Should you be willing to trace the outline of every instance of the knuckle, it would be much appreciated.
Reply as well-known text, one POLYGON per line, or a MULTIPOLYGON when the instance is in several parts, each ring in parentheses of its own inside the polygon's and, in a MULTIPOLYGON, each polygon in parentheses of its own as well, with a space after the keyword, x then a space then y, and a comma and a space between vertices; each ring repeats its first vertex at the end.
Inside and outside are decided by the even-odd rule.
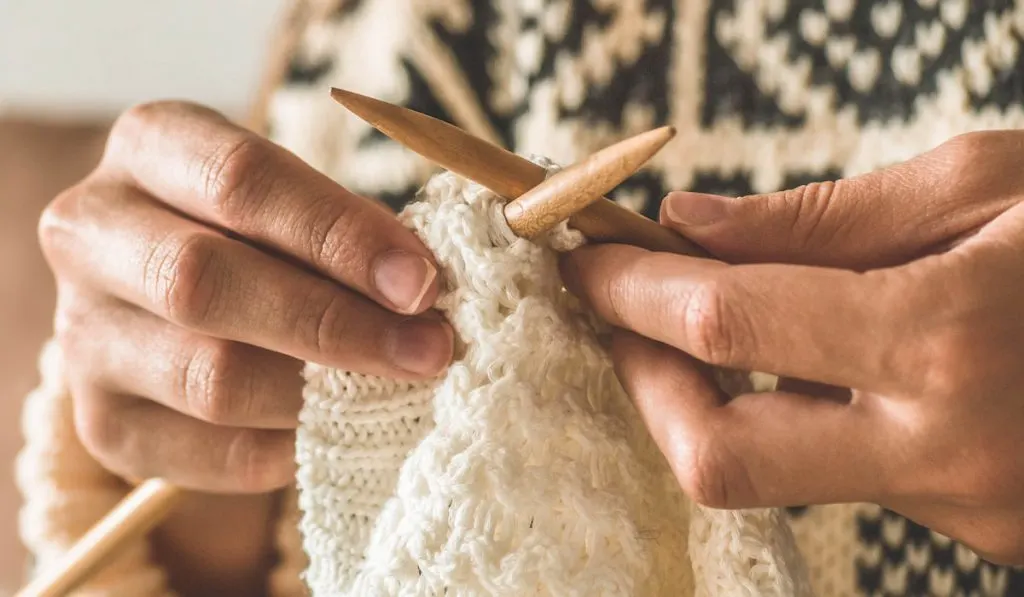
POLYGON ((1001 377, 1000 367, 1006 359, 1004 355, 991 353, 983 332, 961 322, 940 326, 922 335, 921 339, 911 345, 924 359, 923 367, 918 368, 919 374, 918 385, 925 395, 946 399, 955 399, 974 392, 978 387, 986 387, 986 377, 990 383, 1001 377))
POLYGON ((347 302, 336 292, 322 291, 312 293, 308 298, 304 298, 299 315, 299 321, 296 327, 301 345, 307 347, 319 355, 329 355, 336 354, 344 343, 351 342, 350 333, 351 322, 347 302))
POLYGON ((923 347, 925 351, 926 364, 921 381, 924 390, 927 395, 946 397, 955 397, 968 387, 968 370, 963 367, 961 357, 965 356, 963 348, 964 342, 960 334, 952 330, 945 330, 940 333, 932 335, 923 341, 923 347))
POLYGON ((332 199, 322 201, 326 217, 314 217, 306 237, 310 239, 309 253, 311 261, 331 271, 358 266, 353 258, 360 250, 368 238, 373 238, 373 216, 368 210, 362 209, 353 201, 337 201, 332 199))
POLYGON ((185 235, 171 235, 153 248, 144 265, 145 287, 151 301, 161 309, 171 321, 186 326, 201 326, 209 320, 215 307, 220 282, 217 270, 217 257, 220 241, 212 235, 201 233, 190 233, 185 235))
POLYGON ((114 121, 110 134, 111 140, 137 137, 140 132, 153 126, 167 106, 168 102, 160 101, 152 101, 134 105, 126 110, 114 121))
POLYGON ((188 101, 160 100, 137 104, 121 113, 111 126, 103 158, 103 163, 118 162, 130 163, 154 136, 169 133, 174 135, 182 125, 194 120, 223 121, 224 117, 216 111, 188 101))
POLYGON ((800 249, 805 250, 819 248, 836 237, 836 231, 827 229, 831 221, 842 221, 838 218, 827 218, 829 211, 836 204, 834 200, 842 187, 842 182, 825 181, 808 184, 782 192, 780 201, 787 206, 792 219, 788 234, 792 249, 800 249))
POLYGON ((940 146, 937 151, 938 155, 950 170, 950 174, 959 174, 965 169, 969 170, 977 167, 979 158, 988 153, 992 146, 992 142, 998 133, 991 131, 975 131, 957 135, 940 146))
POLYGON ((51 245, 53 240, 65 229, 71 205, 75 203, 77 196, 77 187, 72 187, 59 193, 42 211, 37 228, 37 234, 40 242, 44 248, 51 245))
POLYGON ((128 440, 128 431, 121 417, 113 409, 108 396, 95 388, 79 388, 75 406, 74 420, 76 432, 82 444, 91 455, 105 464, 125 453, 124 447, 128 440))
POLYGON ((606 281, 604 285, 604 291, 609 308, 614 317, 618 321, 629 323, 634 319, 631 307, 635 294, 637 276, 628 275, 617 275, 606 281))
POLYGON ((292 434, 288 432, 246 429, 238 431, 229 445, 226 458, 226 473, 237 490, 246 493, 260 493, 275 490, 288 483, 292 476, 294 458, 291 443, 292 434))
POLYGON ((988 130, 970 132, 958 135, 932 150, 909 161, 907 171, 911 179, 908 183, 919 189, 925 184, 932 188, 928 191, 951 205, 959 205, 989 202, 999 205, 998 199, 1005 193, 1013 197, 1017 195, 1020 179, 1017 161, 1019 141, 1003 131, 988 130), (1006 185, 993 185, 993 172, 1008 172, 1013 173, 1000 178, 1006 185))
POLYGON ((271 151, 266 143, 256 135, 243 131, 232 131, 216 149, 202 158, 199 166, 201 190, 203 195, 221 222, 229 226, 241 224, 247 215, 260 210, 252 204, 266 194, 259 190, 268 180, 266 173, 268 164, 272 159, 271 151))
POLYGON ((137 137, 139 133, 165 122, 171 116, 206 116, 215 115, 216 113, 199 105, 187 101, 175 100, 155 100, 142 102, 134 105, 123 111, 113 124, 111 128, 111 136, 137 137))
POLYGON ((126 156, 130 155, 143 137, 163 120, 168 112, 180 108, 182 102, 166 101, 152 101, 134 105, 121 113, 111 126, 106 149, 107 156, 126 156))
POLYGON ((739 337, 735 329, 736 323, 731 310, 727 292, 720 282, 707 281, 697 285, 681 302, 681 312, 678 316, 686 342, 692 354, 698 358, 714 365, 727 365, 734 364, 740 354, 739 337))
POLYGON ((255 371, 239 345, 226 341, 215 340, 192 354, 183 371, 182 394, 186 399, 189 411, 199 419, 217 425, 230 425, 244 422, 248 419, 253 401, 253 379, 255 371))
POLYGON ((53 259, 61 250, 69 234, 73 234, 81 199, 83 192, 83 185, 80 183, 61 192, 43 209, 37 224, 37 239, 44 254, 52 264, 53 259))
POLYGON ((697 441, 679 441, 673 448, 673 458, 677 477, 685 493, 696 503, 706 507, 722 509, 732 507, 734 500, 728 482, 723 447, 720 442, 708 436, 697 441))
POLYGON ((673 285, 667 285, 656 294, 652 294, 649 280, 663 277, 664 254, 646 254, 615 269, 613 275, 600 277, 597 292, 604 300, 613 317, 618 321, 625 323, 627 327, 633 327, 654 322, 663 323, 667 320, 674 324, 676 300, 664 300, 678 295, 677 288, 673 285))

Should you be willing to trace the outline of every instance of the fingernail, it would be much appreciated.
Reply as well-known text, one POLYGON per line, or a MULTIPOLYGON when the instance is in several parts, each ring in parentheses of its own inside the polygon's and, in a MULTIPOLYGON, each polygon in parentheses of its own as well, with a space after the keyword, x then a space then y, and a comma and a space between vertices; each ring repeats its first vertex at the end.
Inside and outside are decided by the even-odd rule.
POLYGON ((439 373, 448 366, 452 358, 453 348, 453 331, 447 323, 420 319, 411 319, 401 323, 394 329, 390 339, 390 349, 393 362, 397 367, 414 374, 429 376, 439 373))
POLYGON ((422 307, 422 303, 437 275, 437 270, 429 261, 421 256, 405 251, 391 251, 378 257, 373 270, 373 280, 379 293, 398 310, 405 313, 414 313, 422 307))
POLYGON ((670 193, 663 202, 663 212, 665 217, 669 222, 685 226, 705 226, 713 224, 723 219, 726 215, 728 204, 728 199, 721 196, 698 193, 670 193))

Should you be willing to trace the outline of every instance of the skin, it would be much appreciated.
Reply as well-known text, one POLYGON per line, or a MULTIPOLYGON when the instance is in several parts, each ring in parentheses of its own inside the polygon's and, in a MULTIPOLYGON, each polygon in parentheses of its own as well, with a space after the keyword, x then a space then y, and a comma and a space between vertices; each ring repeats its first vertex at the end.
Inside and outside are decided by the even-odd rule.
POLYGON ((301 362, 305 360, 365 373, 414 379, 437 375, 452 357, 452 330, 431 308, 438 292, 437 269, 428 250, 379 203, 352 194, 283 149, 204 108, 184 103, 155 103, 128 110, 113 126, 102 162, 88 177, 56 198, 45 211, 39 225, 40 242, 58 283, 56 337, 67 356, 77 432, 87 450, 106 468, 132 482, 158 475, 194 492, 154 535, 154 544, 176 587, 188 595, 260 595, 272 557, 272 527, 278 490, 294 481, 294 432, 301 403, 301 362))
POLYGON ((612 245, 583 247, 562 260, 566 285, 618 329, 611 348, 619 376, 685 490, 700 503, 720 509, 856 502, 875 502, 967 544, 994 563, 1024 564, 1024 366, 1024 318, 1020 317, 1024 296, 1024 132, 997 131, 963 135, 916 159, 866 176, 760 196, 731 198, 673 192, 662 205, 662 222, 706 247, 718 259, 704 260, 612 245), (784 375, 781 391, 727 398, 708 380, 709 364, 784 375))

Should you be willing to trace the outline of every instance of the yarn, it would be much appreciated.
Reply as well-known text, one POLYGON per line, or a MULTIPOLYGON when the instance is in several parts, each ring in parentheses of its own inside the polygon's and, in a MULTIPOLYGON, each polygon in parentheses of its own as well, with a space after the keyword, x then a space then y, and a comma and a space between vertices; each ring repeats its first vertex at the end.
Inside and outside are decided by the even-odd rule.
POLYGON ((437 305, 456 330, 458 358, 442 378, 413 384, 309 364, 297 442, 300 525, 310 564, 305 577, 315 596, 638 595, 646 597, 689 595, 806 595, 810 592, 793 539, 779 511, 714 512, 690 505, 641 423, 598 341, 600 326, 560 285, 554 248, 569 249, 584 241, 564 224, 535 243, 515 237, 503 220, 501 199, 477 185, 445 172, 432 178, 399 217, 434 252, 446 284, 437 305))

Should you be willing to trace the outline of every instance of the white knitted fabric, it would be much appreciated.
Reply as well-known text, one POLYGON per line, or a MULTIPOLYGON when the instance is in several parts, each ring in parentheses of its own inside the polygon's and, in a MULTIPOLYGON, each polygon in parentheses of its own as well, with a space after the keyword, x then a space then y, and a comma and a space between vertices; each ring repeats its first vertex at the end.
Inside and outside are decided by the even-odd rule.
POLYGON ((405 383, 309 365, 297 444, 300 526, 310 564, 305 578, 316 597, 528 595, 635 596, 735 595, 800 596, 810 592, 790 531, 778 511, 718 512, 691 507, 644 428, 614 374, 592 318, 560 286, 554 250, 575 247, 583 240, 564 226, 536 243, 517 238, 505 225, 500 199, 478 186, 446 172, 433 178, 400 217, 435 253, 447 286, 437 306, 452 322, 457 338, 457 360, 443 378, 430 383, 405 383))

